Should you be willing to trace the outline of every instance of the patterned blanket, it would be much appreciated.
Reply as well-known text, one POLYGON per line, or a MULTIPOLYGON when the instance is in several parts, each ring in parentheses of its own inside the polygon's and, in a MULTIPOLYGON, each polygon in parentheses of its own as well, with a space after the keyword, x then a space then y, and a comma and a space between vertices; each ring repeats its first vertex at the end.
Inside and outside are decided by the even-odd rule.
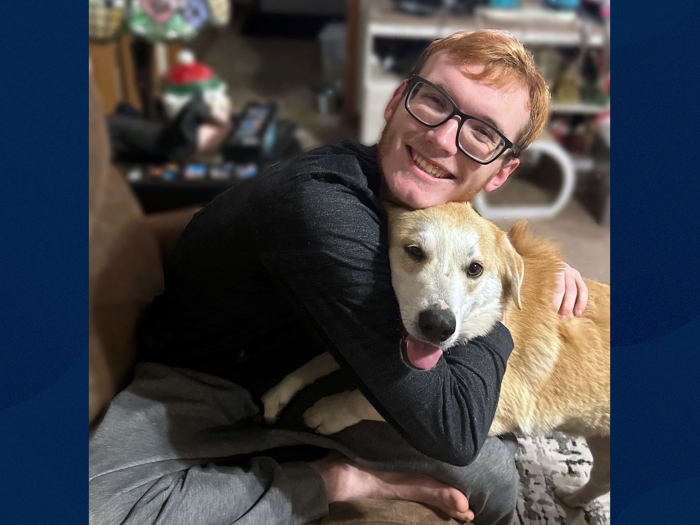
POLYGON ((572 509, 562 506, 554 496, 554 490, 559 486, 580 486, 587 481, 592 463, 592 458, 584 439, 572 439, 557 431, 545 437, 533 438, 520 438, 517 464, 521 480, 521 492, 518 503, 518 525, 609 525, 610 517, 610 494, 600 497, 584 510, 572 509))

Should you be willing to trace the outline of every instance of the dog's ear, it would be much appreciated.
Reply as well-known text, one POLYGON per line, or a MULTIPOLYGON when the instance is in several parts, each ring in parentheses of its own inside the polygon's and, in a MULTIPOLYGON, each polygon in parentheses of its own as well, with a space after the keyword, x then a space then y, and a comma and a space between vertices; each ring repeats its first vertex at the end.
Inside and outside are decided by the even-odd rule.
POLYGON ((517 308, 522 309, 520 297, 520 293, 524 276, 524 263, 521 256, 517 252, 511 243, 507 235, 503 232, 499 232, 499 244, 503 257, 503 261, 505 265, 505 283, 512 297, 517 308))

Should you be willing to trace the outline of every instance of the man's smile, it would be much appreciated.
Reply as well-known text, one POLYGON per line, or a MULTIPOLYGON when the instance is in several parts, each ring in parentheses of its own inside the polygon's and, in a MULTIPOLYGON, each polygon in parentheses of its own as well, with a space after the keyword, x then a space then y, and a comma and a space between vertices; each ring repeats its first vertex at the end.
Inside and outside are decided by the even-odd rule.
POLYGON ((432 162, 409 146, 407 146, 409 156, 413 162, 413 166, 422 174, 426 175, 434 179, 455 179, 456 177, 446 169, 432 162))

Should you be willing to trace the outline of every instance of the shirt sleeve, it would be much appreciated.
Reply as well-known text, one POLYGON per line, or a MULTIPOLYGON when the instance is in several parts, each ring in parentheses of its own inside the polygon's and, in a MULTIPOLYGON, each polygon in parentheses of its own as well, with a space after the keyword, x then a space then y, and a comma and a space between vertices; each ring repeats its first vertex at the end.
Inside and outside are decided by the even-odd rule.
POLYGON ((495 412, 507 359, 514 345, 507 329, 499 323, 487 336, 473 340, 444 354, 435 367, 428 371, 416 370, 404 364, 400 354, 400 318, 398 306, 392 287, 388 254, 386 217, 379 204, 329 175, 300 182, 284 194, 272 209, 266 210, 259 223, 258 250, 262 263, 308 321, 311 328, 338 362, 354 374, 362 392, 385 419, 414 447, 428 456, 456 465, 466 465, 474 459, 486 438, 495 412))

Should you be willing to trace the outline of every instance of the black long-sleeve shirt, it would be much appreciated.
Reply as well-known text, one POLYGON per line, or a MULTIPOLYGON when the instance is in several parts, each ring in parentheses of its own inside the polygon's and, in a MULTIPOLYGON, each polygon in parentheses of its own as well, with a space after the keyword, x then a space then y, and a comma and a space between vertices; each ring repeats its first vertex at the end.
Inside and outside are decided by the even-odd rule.
POLYGON ((427 372, 406 367, 400 356, 400 314, 391 284, 386 216, 379 199, 381 174, 375 147, 366 147, 353 141, 327 145, 279 164, 218 196, 191 220, 166 266, 165 292, 155 300, 140 326, 141 359, 196 369, 230 379, 258 396, 316 355, 328 350, 344 369, 353 374, 359 388, 386 420, 418 450, 431 457, 459 466, 473 461, 487 435, 496 408, 501 382, 513 344, 508 330, 498 322, 491 334, 450 350, 427 372))

